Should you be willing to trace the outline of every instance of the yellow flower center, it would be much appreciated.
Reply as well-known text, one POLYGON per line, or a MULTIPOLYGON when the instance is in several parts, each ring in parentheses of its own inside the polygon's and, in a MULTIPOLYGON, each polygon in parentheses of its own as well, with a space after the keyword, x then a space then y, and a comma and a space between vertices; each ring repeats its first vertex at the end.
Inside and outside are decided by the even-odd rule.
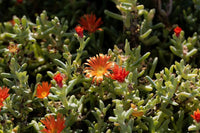
POLYGON ((48 92, 43 91, 41 94, 42 97, 46 97, 47 93, 48 92))
POLYGON ((105 72, 105 68, 101 67, 100 66, 97 70, 97 75, 95 76, 103 76, 103 75, 105 72))

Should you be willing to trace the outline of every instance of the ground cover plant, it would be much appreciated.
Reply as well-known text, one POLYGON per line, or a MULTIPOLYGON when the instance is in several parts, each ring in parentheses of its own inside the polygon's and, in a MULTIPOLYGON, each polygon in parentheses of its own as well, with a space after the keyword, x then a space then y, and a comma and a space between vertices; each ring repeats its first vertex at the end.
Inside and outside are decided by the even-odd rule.
POLYGON ((199 41, 200 35, 199 15, 200 11, 200 0, 107 0, 100 1, 84 0, 50 0, 46 1, 32 0, 0 0, 0 133, 83 133, 159 133, 170 132, 174 133, 193 132, 199 132, 200 128, 200 106, 199 102, 200 98, 200 84, 199 53, 200 45, 199 41))

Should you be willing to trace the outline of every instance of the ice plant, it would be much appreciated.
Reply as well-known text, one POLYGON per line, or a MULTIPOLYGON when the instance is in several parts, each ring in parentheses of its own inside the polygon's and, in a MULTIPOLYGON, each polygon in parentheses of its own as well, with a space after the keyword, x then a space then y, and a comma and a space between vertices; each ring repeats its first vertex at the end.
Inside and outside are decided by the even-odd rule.
POLYGON ((62 88, 63 84, 62 82, 63 80, 63 76, 62 78, 61 73, 56 74, 53 78, 55 80, 58 85, 58 86, 62 88))
POLYGON ((124 82, 124 81, 126 77, 129 73, 129 71, 126 71, 125 68, 119 67, 116 63, 112 69, 113 73, 111 74, 110 75, 111 78, 120 82, 124 82))
POLYGON ((48 82, 42 82, 42 87, 39 83, 37 86, 37 92, 36 96, 39 98, 44 98, 48 96, 49 95, 50 87, 51 89, 51 84, 48 84, 48 82))
POLYGON ((86 61, 88 62, 84 64, 90 66, 85 68, 84 73, 86 73, 86 77, 93 77, 93 78, 92 82, 96 81, 97 84, 103 80, 103 76, 109 76, 110 72, 109 70, 110 70, 113 64, 113 63, 109 61, 110 58, 111 57, 106 55, 100 54, 93 57, 89 57, 91 58, 86 61))
POLYGON ((178 38, 182 30, 178 25, 174 30, 175 35, 176 35, 178 38))
POLYGON ((9 92, 8 94, 9 90, 7 87, 5 87, 1 88, 0 86, 0 110, 1 112, 1 107, 3 107, 3 101, 9 96, 9 92))
POLYGON ((76 32, 81 39, 83 37, 83 33, 84 29, 80 26, 76 26, 75 28, 76 32))
POLYGON ((103 23, 101 20, 101 18, 99 18, 97 19, 95 14, 91 13, 92 14, 86 14, 80 18, 79 22, 82 26, 84 30, 89 31, 89 33, 93 33, 97 30, 103 30, 101 28, 97 28, 103 23))
POLYGON ((194 111, 194 115, 191 115, 191 117, 195 120, 197 121, 195 122, 200 122, 200 112, 198 108, 197 111, 194 111))
POLYGON ((65 127, 64 123, 65 123, 64 117, 59 113, 57 115, 57 120, 54 119, 56 118, 52 115, 47 116, 45 119, 41 120, 40 121, 44 124, 46 128, 42 129, 41 132, 46 133, 61 133, 62 131, 65 127))

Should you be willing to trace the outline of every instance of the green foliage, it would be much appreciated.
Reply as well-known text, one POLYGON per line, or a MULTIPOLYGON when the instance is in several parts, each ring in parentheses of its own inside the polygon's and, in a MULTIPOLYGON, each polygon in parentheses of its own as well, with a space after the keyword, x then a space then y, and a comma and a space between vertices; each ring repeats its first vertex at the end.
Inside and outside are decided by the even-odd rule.
POLYGON ((177 36, 174 34, 173 35, 173 39, 171 39, 171 41, 174 46, 170 46, 170 50, 176 55, 180 57, 186 61, 188 62, 191 56, 192 56, 197 53, 197 49, 194 47, 197 42, 197 33, 194 33, 193 37, 188 37, 188 39, 186 40, 184 40, 184 31, 182 31, 179 37, 175 37, 177 36))
POLYGON ((195 110, 199 109, 200 90, 199 49, 199 22, 200 0, 187 1, 165 1, 121 0, 103 1, 69 0, 57 1, 53 0, 47 1, 24 1, 21 3, 14 0, 10 1, 0 0, 0 18, 5 12, 6 3, 10 6, 8 9, 8 16, 2 17, 0 25, 0 86, 9 88, 9 96, 5 97, 1 88, 0 99, 0 132, 11 132, 24 133, 29 132, 38 133, 47 126, 39 120, 46 118, 45 116, 62 114, 65 122, 65 127, 62 132, 77 133, 81 132, 98 133, 109 133, 114 132, 119 133, 168 132, 199 132, 200 128, 199 122, 191 117, 195 110), (75 26, 78 25, 81 15, 95 13, 98 20, 101 16, 103 23, 100 30, 96 27, 97 31, 93 33, 83 32, 83 37, 76 33, 75 26), (91 75, 100 76, 103 70, 111 74, 103 75, 103 80, 96 83, 91 75), (105 61, 99 54, 108 56, 112 69, 107 70, 105 61), (49 93, 47 89, 43 94, 38 91, 45 81, 50 87, 49 93), (178 25, 183 29, 178 37, 173 29, 178 25), (91 61, 97 57, 101 59, 100 62, 91 61), (38 92, 45 96, 44 98, 38 98, 38 92), (115 71, 119 72, 114 79, 112 75, 115 71), (91 70, 89 76, 86 71, 87 69, 91 70), (114 64, 119 66, 119 69, 115 69, 114 64), (9 21, 12 16, 13 22, 9 21), (151 1, 153 4, 146 4, 151 1), (16 12, 21 8, 21 12, 16 12))
POLYGON ((122 15, 116 14, 107 10, 105 10, 105 14, 106 14, 116 19, 123 21, 125 28, 125 29, 129 29, 125 32, 129 35, 139 39, 143 44, 148 45, 152 45, 158 43, 159 41, 158 37, 155 35, 151 36, 152 30, 153 30, 164 27, 165 26, 161 23, 154 25, 153 24, 152 25, 155 12, 155 9, 151 9, 150 11, 145 10, 143 5, 137 5, 137 0, 131 1, 127 0, 123 1, 116 1, 114 0, 115 3, 117 8, 118 8, 122 15), (143 21, 138 20, 143 17, 144 18, 143 21), (135 32, 136 33, 132 33, 134 35, 131 35, 131 33, 131 32, 135 32), (136 30, 134 31, 131 30, 136 30))

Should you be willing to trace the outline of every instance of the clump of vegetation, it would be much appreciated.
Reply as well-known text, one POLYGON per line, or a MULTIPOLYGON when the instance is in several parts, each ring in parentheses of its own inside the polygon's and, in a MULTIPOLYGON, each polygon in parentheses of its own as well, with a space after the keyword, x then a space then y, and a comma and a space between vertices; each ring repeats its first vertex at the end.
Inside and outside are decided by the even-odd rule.
POLYGON ((64 0, 60 1, 52 0, 47 1, 31 0, 14 0, 10 1, 0 0, 0 7, 0 84, 0 132, 24 133, 29 132, 38 133, 42 132, 51 133, 64 133, 83 132, 96 133, 103 132, 108 133, 115 132, 119 133, 146 132, 199 132, 200 128, 200 114, 199 110, 200 106, 199 102, 200 96, 200 81, 199 56, 199 24, 197 21, 199 17, 200 0, 173 1, 149 0, 118 0, 98 1, 82 0, 78 1, 74 0, 64 0))

